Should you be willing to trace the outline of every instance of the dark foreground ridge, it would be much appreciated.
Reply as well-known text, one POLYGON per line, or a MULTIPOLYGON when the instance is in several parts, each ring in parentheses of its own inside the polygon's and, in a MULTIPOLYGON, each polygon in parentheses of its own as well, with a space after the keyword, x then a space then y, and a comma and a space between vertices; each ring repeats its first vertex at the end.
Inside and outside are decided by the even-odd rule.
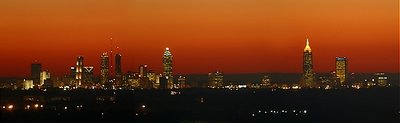
POLYGON ((247 89, 239 90, 217 89, 194 89, 172 90, 72 90, 66 91, 57 89, 44 91, 35 90, 23 91, 1 90, 1 123, 12 122, 271 122, 375 122, 396 123, 400 122, 400 109, 399 88, 395 88, 353 89, 327 90, 315 89, 290 90, 262 89, 247 89))

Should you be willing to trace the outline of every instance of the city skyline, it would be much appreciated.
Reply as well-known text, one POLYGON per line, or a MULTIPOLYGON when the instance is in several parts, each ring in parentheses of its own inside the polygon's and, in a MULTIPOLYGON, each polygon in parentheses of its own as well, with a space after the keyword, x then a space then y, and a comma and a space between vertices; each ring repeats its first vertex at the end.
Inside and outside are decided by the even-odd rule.
POLYGON ((161 54, 166 46, 171 48, 174 55, 174 74, 204 74, 217 70, 227 73, 262 73, 266 72, 291 73, 302 73, 302 50, 304 46, 304 40, 308 37, 313 48, 313 71, 317 73, 324 73, 335 71, 335 57, 348 57, 348 72, 380 72, 399 73, 399 58, 398 1, 363 1, 359 0, 343 1, 319 1, 315 0, 305 1, 249 1, 245 2, 217 0, 209 1, 161 1, 157 0, 141 1, 120 1, 116 2, 106 1, 82 1, 78 2, 60 1, 56 2, 44 1, 39 2, 23 1, 24 4, 6 0, 0 2, 3 18, 0 24, 1 54, 4 60, 1 66, 4 70, 0 72, 0 77, 26 77, 30 75, 29 65, 35 61, 42 63, 42 70, 47 70, 55 76, 69 74, 69 66, 74 66, 76 57, 81 55, 85 57, 85 65, 95 66, 94 74, 99 76, 99 56, 110 49, 110 36, 112 35, 114 47, 119 47, 120 52, 123 56, 122 65, 123 73, 137 68, 140 64, 148 64, 155 72, 162 72, 161 54))
MULTIPOLYGON (((107 62, 117 62, 118 61, 119 67, 113 72, 116 72, 118 68, 120 72, 121 70, 121 74, 131 71, 136 71, 135 69, 123 70, 125 72, 122 72, 123 67, 121 67, 122 62, 121 58, 122 56, 120 52, 118 52, 115 56, 119 56, 117 61, 117 58, 113 61, 114 59, 108 59, 107 62)), ((78 71, 82 71, 83 67, 82 65, 82 61, 84 56, 82 55, 77 55, 76 67, 74 66, 70 66, 75 68, 73 69, 78 73, 76 77, 81 78, 77 76, 81 76, 78 71)), ((323 72, 313 72, 314 67, 312 67, 314 63, 313 64, 312 55, 311 57, 311 73, 323 73, 336 72, 337 70, 337 63, 332 64, 334 65, 328 65, 334 67, 332 70, 323 72)), ((306 39, 306 44, 304 49, 304 53, 309 52, 311 52, 311 48, 309 38, 306 39)), ((271 71, 259 72, 260 73, 301 73, 305 74, 306 68, 302 68, 302 72, 269 72, 271 71)), ((102 60, 104 56, 108 57, 108 53, 113 51, 111 49, 110 51, 106 51, 102 53, 100 61, 102 65, 104 61, 102 60)), ((97 71, 93 71, 93 73, 97 73, 94 75, 98 76, 102 76, 102 75, 101 71, 102 67, 101 65, 97 67, 101 70, 97 71)), ((171 54, 169 50, 171 49, 168 47, 166 47, 162 57, 165 57, 166 53, 171 54)), ((166 74, 165 71, 166 68, 162 68, 161 72, 160 70, 155 72, 162 74, 166 74)), ((30 64, 39 64, 43 66, 43 63, 40 62, 36 60, 30 64)), ((66 71, 66 74, 56 74, 59 76, 65 75, 69 75, 71 73, 68 71, 66 71)), ((207 74, 214 70, 208 70, 210 71, 209 72, 203 73, 191 73, 194 74, 207 74)), ((338 57, 338 56, 333 59, 337 60, 337 58, 342 58, 342 57, 346 58, 346 56, 342 56, 338 57)), ((111 69, 106 73, 111 74, 112 74, 111 69)), ((385 72, 387 71, 370 71, 373 72, 385 72)), ((51 70, 41 68, 44 70, 51 72, 51 70)), ((397 71, 395 72, 387 72, 389 73, 394 73, 399 72, 397 71)), ((215 69, 215 70, 222 71, 221 69, 215 69)), ((113 75, 108 75, 109 77, 113 77, 113 75)), ((307 58, 304 56, 303 61, 307 58)), ((164 64, 164 61, 162 61, 161 64, 164 64)), ((110 65, 108 65, 108 67, 113 67, 110 65)), ((368 73, 366 72, 359 72, 362 73, 368 73)), ((180 75, 178 74, 172 74, 175 75, 180 75)), ((190 73, 185 73, 188 74, 192 74, 190 73)), ((231 73, 234 74, 238 74, 236 73, 231 73)), ((254 72, 252 73, 256 73, 258 72, 254 72)), ((72 69, 73 68, 69 69, 72 70, 72 69)), ((105 63, 108 64, 110 63, 105 63)), ((94 68, 93 66, 92 69, 94 68)), ((28 73, 31 74, 33 73, 28 73)), ((28 76, 23 76, 26 77, 28 76)))

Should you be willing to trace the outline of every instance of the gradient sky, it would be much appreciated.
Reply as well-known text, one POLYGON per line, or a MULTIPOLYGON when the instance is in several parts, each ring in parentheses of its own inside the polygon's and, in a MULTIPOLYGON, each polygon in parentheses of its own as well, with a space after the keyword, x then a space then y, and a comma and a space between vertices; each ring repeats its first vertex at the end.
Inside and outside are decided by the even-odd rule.
POLYGON ((36 60, 42 64, 43 69, 47 69, 54 75, 60 75, 69 73, 69 67, 74 65, 76 56, 81 55, 85 57, 85 65, 94 65, 96 74, 99 73, 100 54, 110 49, 110 35, 114 38, 115 46, 119 46, 123 61, 123 71, 137 71, 139 64, 148 64, 150 68, 160 73, 162 69, 161 58, 165 47, 170 47, 174 58, 174 73, 180 74, 195 73, 205 73, 217 70, 227 73, 248 73, 269 72, 300 73, 302 69, 302 54, 307 36, 309 38, 313 52, 315 72, 328 72, 334 70, 335 56, 346 56, 349 60, 349 71, 354 72, 399 72, 399 0, 0 0, 0 44, 1 66, 0 76, 23 76, 27 77, 30 73, 30 64, 36 60))

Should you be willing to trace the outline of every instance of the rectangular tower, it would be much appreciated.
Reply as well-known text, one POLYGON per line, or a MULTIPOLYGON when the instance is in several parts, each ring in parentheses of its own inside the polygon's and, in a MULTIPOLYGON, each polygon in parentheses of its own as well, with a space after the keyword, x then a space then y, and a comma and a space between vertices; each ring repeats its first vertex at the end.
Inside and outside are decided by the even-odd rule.
POLYGON ((108 52, 106 52, 102 54, 101 57, 101 70, 100 68, 101 76, 101 84, 107 84, 109 75, 109 57, 107 53, 108 52))
POLYGON ((82 76, 83 70, 83 60, 84 60, 83 56, 78 56, 76 62, 76 71, 75 75, 76 75, 75 77, 76 81, 75 86, 78 87, 81 85, 82 81, 82 78, 83 74, 82 76))
POLYGON ((33 84, 36 86, 40 84, 40 77, 42 70, 42 65, 39 63, 34 63, 32 64, 31 65, 31 79, 33 80, 33 84))
POLYGON ((347 72, 348 74, 347 68, 348 64, 347 66, 347 58, 345 57, 336 57, 336 77, 338 78, 339 82, 340 85, 344 85, 347 80, 347 72))

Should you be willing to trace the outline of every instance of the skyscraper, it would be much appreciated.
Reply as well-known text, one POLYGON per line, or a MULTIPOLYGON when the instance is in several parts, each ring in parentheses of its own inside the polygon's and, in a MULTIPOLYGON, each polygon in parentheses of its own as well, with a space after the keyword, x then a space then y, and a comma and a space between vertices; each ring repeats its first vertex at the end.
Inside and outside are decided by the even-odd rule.
POLYGON ((83 56, 79 56, 77 57, 76 66, 76 71, 75 75, 76 75, 75 77, 76 81, 75 86, 78 87, 81 85, 82 81, 83 64, 83 60, 84 60, 83 56))
POLYGON ((169 48, 166 48, 163 55, 163 66, 164 72, 163 72, 165 77, 167 77, 167 87, 170 89, 174 88, 173 87, 173 79, 172 72, 173 68, 172 59, 172 55, 170 51, 169 52, 169 48))
POLYGON ((347 66, 348 68, 347 62, 347 58, 345 57, 336 57, 336 76, 339 80, 339 84, 342 85, 344 85, 347 80, 347 72, 348 74, 347 69, 348 71, 347 66))
POLYGON ((101 70, 101 82, 102 84, 106 84, 108 82, 109 72, 109 57, 107 53, 108 52, 104 52, 101 56, 101 67, 100 72, 101 70))
POLYGON ((307 40, 305 48, 303 54, 303 76, 301 82, 301 86, 304 87, 312 87, 314 84, 314 77, 313 68, 312 55, 312 51, 310 47, 308 37, 307 40))
POLYGON ((115 73, 116 81, 117 85, 121 84, 122 80, 122 70, 121 65, 122 67, 121 62, 122 55, 118 53, 115 55, 115 73))
POLYGON ((42 67, 40 63, 32 63, 31 66, 31 77, 33 81, 33 83, 36 87, 37 86, 40 84, 40 79, 41 71, 42 67))

